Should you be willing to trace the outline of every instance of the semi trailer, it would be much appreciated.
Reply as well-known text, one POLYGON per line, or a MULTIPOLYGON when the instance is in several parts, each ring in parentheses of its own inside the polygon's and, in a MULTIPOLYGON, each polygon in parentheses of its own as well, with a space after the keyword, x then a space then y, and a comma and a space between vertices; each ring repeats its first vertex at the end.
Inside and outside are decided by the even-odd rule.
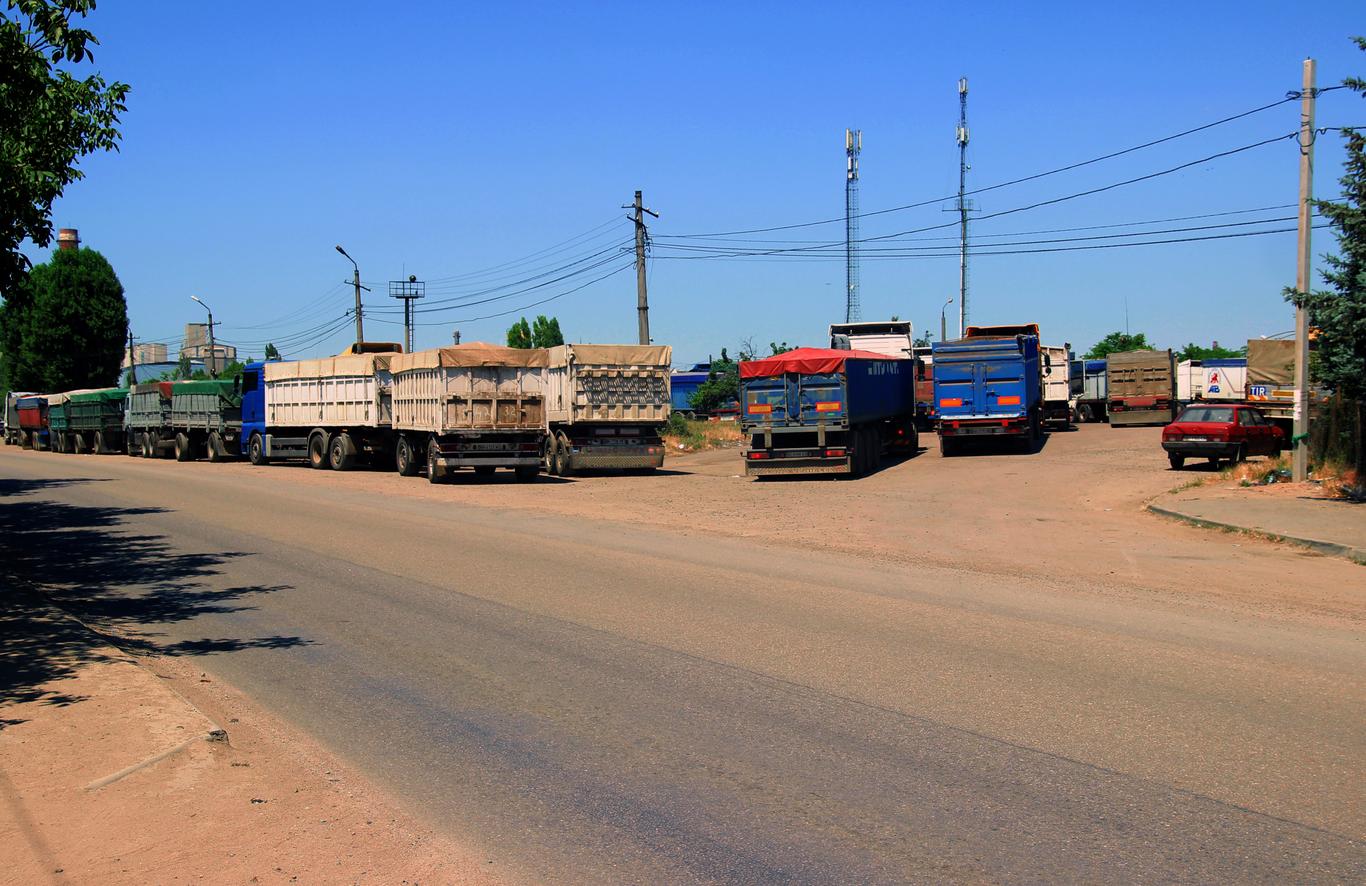
POLYGON ((1175 419, 1178 402, 1176 395, 1176 364, 1172 350, 1140 350, 1110 354, 1107 359, 1108 402, 1107 409, 1111 426, 1166 425, 1175 419))
POLYGON ((49 449, 50 433, 48 423, 48 409, 46 396, 35 394, 17 397, 16 408, 19 430, 19 444, 25 448, 40 450, 49 449))
POLYGON ((129 390, 124 417, 126 450, 129 455, 150 458, 160 457, 167 452, 171 442, 166 438, 166 430, 169 426, 173 382, 168 381, 134 384, 129 390))
POLYGON ((1020 441, 1029 448, 1042 434, 1042 379, 1037 328, 1036 324, 969 328, 964 339, 933 343, 934 375, 934 400, 938 414, 937 424, 942 456, 958 455, 967 441, 1008 438, 1020 441))
POLYGON ((92 452, 98 454, 123 453, 126 449, 125 415, 129 391, 126 387, 70 392, 65 407, 68 437, 63 452, 92 452))
POLYGON ((18 409, 18 401, 22 398, 36 396, 30 392, 21 392, 11 391, 6 394, 5 402, 4 427, 4 442, 8 445, 20 445, 22 431, 18 409))
POLYGON ((1070 427, 1077 400, 1081 392, 1081 379, 1072 375, 1071 368, 1073 359, 1070 342, 1060 346, 1040 345, 1042 382, 1042 421, 1065 430, 1070 427))
POLYGON ((915 452, 918 446, 915 418, 914 361, 861 350, 800 348, 761 360, 743 362, 739 365, 742 432, 746 440, 743 454, 747 475, 758 477, 806 474, 863 475, 877 469, 885 450, 915 452))
POLYGON ((1076 421, 1086 423, 1106 421, 1108 400, 1107 365, 1105 359, 1079 359, 1072 361, 1071 371, 1074 378, 1080 380, 1080 391, 1077 398, 1075 409, 1076 421))
POLYGON ((598 468, 631 469, 655 469, 663 465, 664 447, 660 434, 662 425, 668 421, 671 409, 670 386, 670 346, 567 344, 547 349, 545 414, 546 418, 545 469, 552 476, 567 476, 578 470, 598 468))

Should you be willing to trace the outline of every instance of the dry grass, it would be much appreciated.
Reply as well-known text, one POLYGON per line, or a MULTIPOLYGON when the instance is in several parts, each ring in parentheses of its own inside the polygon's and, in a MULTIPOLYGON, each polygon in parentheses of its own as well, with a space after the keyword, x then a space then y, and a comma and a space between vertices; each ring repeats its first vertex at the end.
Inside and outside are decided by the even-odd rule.
POLYGON ((667 453, 673 455, 715 449, 737 448, 742 444, 743 437, 739 423, 732 421, 727 422, 694 420, 674 421, 663 435, 667 453))

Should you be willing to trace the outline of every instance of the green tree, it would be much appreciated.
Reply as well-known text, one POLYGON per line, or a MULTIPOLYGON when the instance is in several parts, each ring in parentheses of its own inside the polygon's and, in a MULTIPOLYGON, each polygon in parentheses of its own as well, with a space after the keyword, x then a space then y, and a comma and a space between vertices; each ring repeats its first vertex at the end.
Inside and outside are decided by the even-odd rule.
POLYGON ((771 355, 776 355, 790 351, 794 349, 793 347, 788 345, 785 341, 779 344, 771 341, 769 345, 771 353, 771 355))
POLYGON ((179 380, 182 379, 187 380, 193 378, 194 374, 190 357, 186 352, 182 351, 179 355, 176 369, 172 371, 171 378, 179 380))
POLYGON ((539 348, 547 348, 564 344, 564 339, 557 318, 553 317, 548 318, 544 315, 538 315, 531 326, 532 347, 539 348))
POLYGON ((507 332, 507 345, 512 348, 529 349, 533 347, 532 331, 524 316, 510 326, 507 332))
POLYGON ((929 332, 925 332, 913 341, 913 346, 918 348, 921 347, 930 347, 931 343, 931 335, 929 332))
POLYGON ((52 240, 51 210, 54 200, 62 194, 66 186, 84 177, 76 162, 90 153, 117 150, 120 134, 117 128, 130 87, 120 82, 107 83, 97 72, 80 78, 71 73, 75 66, 94 59, 89 48, 99 43, 92 33, 76 24, 95 8, 95 0, 7 0, 0 17, 0 183, 0 292, 8 299, 16 290, 31 262, 18 250, 25 239, 46 248, 52 240))
POLYGON ((1086 359, 1101 359, 1112 353, 1116 353, 1154 348, 1152 344, 1148 342, 1144 333, 1132 334, 1117 331, 1109 334, 1094 346, 1084 355, 1086 359))
POLYGON ((1178 351, 1176 357, 1178 361, 1193 360, 1225 359, 1243 357, 1247 354, 1246 346, 1236 349, 1232 349, 1221 346, 1212 346, 1208 347, 1197 345, 1193 343, 1189 343, 1178 351))
POLYGON ((107 260, 94 249, 57 250, 48 262, 34 267, 5 305, 0 317, 6 349, 4 357, 6 380, 16 389, 54 391, 106 386, 117 381, 127 335, 127 310, 123 287, 107 260))
POLYGON ((738 363, 728 357, 727 348, 722 348, 720 359, 711 363, 708 380, 702 383, 690 398, 690 405, 696 412, 709 413, 739 399, 739 380, 738 363))
POLYGON ((279 351, 273 343, 266 343, 264 354, 264 360, 269 361, 277 361, 282 359, 279 351))
MULTIPOLYGON (((1366 322, 1366 133, 1349 127, 1342 132, 1347 150, 1341 186, 1343 202, 1315 201, 1317 209, 1337 232, 1339 254, 1325 256, 1326 268, 1321 275, 1331 289, 1305 294, 1287 288, 1286 297, 1307 309, 1310 324, 1317 332, 1312 370, 1317 382, 1356 404, 1355 463, 1359 482, 1366 477, 1366 403, 1366 322)), ((1366 98, 1366 78, 1347 78, 1343 85, 1366 98)), ((1366 37, 1352 39, 1361 50, 1366 52, 1366 37)))

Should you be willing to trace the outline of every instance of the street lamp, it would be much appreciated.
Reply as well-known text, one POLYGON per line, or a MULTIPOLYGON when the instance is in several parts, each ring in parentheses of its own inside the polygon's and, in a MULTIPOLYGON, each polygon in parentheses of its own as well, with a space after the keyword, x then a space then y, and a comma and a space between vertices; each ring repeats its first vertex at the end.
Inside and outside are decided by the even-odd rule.
POLYGON ((217 378, 216 365, 216 350, 214 334, 214 323, 211 308, 197 296, 193 295, 190 298, 205 308, 208 314, 209 355, 207 363, 211 376, 217 378))
POLYGON ((361 288, 358 266, 354 259, 345 251, 341 245, 336 245, 335 250, 353 263, 353 280, 355 296, 356 342, 358 344, 364 341, 361 296, 361 288))
POLYGON ((955 299, 951 296, 941 309, 941 341, 946 340, 946 311, 949 305, 953 303, 955 299))

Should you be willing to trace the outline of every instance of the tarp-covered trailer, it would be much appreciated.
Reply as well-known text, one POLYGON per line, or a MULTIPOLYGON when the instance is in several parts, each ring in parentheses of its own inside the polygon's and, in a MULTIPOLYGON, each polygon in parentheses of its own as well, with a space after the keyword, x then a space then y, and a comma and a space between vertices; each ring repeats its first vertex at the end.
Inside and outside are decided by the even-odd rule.
POLYGON ((241 376, 230 378, 180 381, 173 383, 170 422, 171 428, 175 435, 175 453, 177 460, 186 461, 205 456, 210 461, 222 461, 241 451, 241 376))
POLYGON ((169 381, 158 381, 133 385, 129 390, 124 415, 126 450, 129 455, 153 458, 169 454, 173 439, 170 429, 170 415, 173 383, 169 381))
POLYGON ((365 352, 311 360, 257 362, 244 367, 241 405, 242 451, 256 466, 278 459, 305 459, 315 468, 351 469, 360 457, 377 464, 387 464, 393 449, 390 360, 398 354, 387 352, 365 352))
POLYGON ((50 435, 48 423, 48 409, 46 397, 37 394, 19 397, 16 404, 20 434, 20 442, 23 447, 38 450, 46 450, 50 444, 50 435))
POLYGON ((742 430, 746 440, 743 456, 747 475, 758 477, 807 474, 863 475, 877 469, 885 448, 914 453, 919 444, 915 423, 915 360, 864 351, 837 349, 800 348, 760 360, 742 362, 739 367, 742 430))
POLYGON ((1112 427, 1146 425, 1165 425, 1174 421, 1178 403, 1176 395, 1176 363, 1172 350, 1141 350, 1113 353, 1107 357, 1108 401, 1109 420, 1112 427))
POLYGON ((664 447, 659 433, 671 414, 670 367, 672 352, 670 346, 570 344, 548 348, 545 408, 547 427, 545 461, 547 473, 557 476, 591 468, 654 469, 663 465, 664 447))
POLYGON ((1255 339, 1247 341, 1248 353, 1245 389, 1246 401, 1259 408, 1265 416, 1275 421, 1288 431, 1292 428, 1294 412, 1294 354, 1295 342, 1291 340, 1255 339))
POLYGON ((457 468, 470 468, 484 476, 501 467, 512 469, 519 481, 532 480, 539 474, 543 462, 547 430, 545 406, 548 354, 545 349, 517 349, 482 343, 472 343, 394 356, 390 364, 393 376, 393 419, 396 468, 405 476, 417 475, 425 459, 430 483, 439 483, 457 468))
POLYGON ((47 395, 47 416, 49 432, 49 450, 60 453, 76 451, 74 435, 70 433, 69 417, 67 405, 71 392, 61 392, 47 395))
POLYGON ((12 391, 7 393, 5 398, 4 431, 4 441, 6 445, 17 445, 21 443, 21 429, 18 410, 18 402, 20 398, 34 396, 31 392, 20 392, 12 391))
POLYGON ((105 454, 126 452, 125 415, 129 390, 125 388, 111 388, 70 393, 66 408, 71 439, 68 451, 105 454))

